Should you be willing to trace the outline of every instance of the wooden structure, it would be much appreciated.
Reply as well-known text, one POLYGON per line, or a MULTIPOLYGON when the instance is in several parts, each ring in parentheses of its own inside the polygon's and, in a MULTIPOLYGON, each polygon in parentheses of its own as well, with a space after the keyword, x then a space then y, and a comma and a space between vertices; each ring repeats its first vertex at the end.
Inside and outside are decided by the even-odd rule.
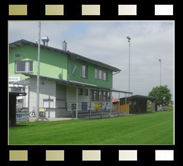
POLYGON ((129 113, 129 103, 126 97, 126 106, 125 103, 125 98, 121 98, 123 99, 120 99, 120 104, 119 101, 117 101, 113 102, 113 112, 117 112, 115 111, 119 112, 118 111, 121 113, 124 113, 128 115, 129 113), (120 110, 119 108, 120 106, 120 110))
POLYGON ((147 100, 151 100, 153 98, 151 97, 139 95, 133 95, 135 96, 131 96, 126 98, 120 98, 120 105, 119 102, 113 102, 113 110, 119 110, 119 104, 120 106, 120 112, 125 112, 127 114, 134 114, 143 113, 147 112, 147 100), (125 101, 126 99, 126 103, 125 101))

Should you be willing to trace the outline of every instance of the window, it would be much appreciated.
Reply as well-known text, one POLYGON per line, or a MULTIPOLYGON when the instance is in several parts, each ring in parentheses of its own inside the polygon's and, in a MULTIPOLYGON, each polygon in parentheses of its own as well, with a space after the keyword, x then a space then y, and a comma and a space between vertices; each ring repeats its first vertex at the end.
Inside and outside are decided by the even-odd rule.
POLYGON ((107 81, 107 72, 101 70, 95 69, 95 78, 98 79, 102 80, 107 81))
POLYGON ((15 58, 18 58, 22 55, 19 54, 15 54, 15 58))
POLYGON ((87 78, 87 67, 84 65, 82 65, 81 68, 81 77, 83 78, 87 78))
POLYGON ((26 62, 22 61, 17 61, 16 64, 16 72, 24 72, 26 68, 25 67, 26 62))
POLYGON ((107 73, 105 72, 103 72, 103 80, 105 80, 106 82, 107 78, 107 73))
POLYGON ((98 71, 99 70, 95 69, 95 78, 98 78, 98 71))
POLYGON ((102 101, 103 99, 103 101, 107 101, 107 99, 106 95, 107 95, 106 91, 103 91, 102 101))
POLYGON ((29 72, 33 72, 33 61, 30 61, 29 64, 29 72))
POLYGON ((83 90, 85 91, 84 94, 86 96, 88 96, 88 89, 83 90))
POLYGON ((16 69, 16 73, 22 73, 22 72, 26 73, 33 72, 33 61, 16 61, 15 63, 16 69))
POLYGON ((94 91, 94 101, 98 101, 99 99, 99 91, 95 90, 94 91))
POLYGON ((83 89, 79 88, 78 91, 78 95, 83 95, 83 89))
POLYGON ((106 92, 107 94, 106 93, 107 99, 107 101, 111 101, 111 99, 110 92, 106 92))
POLYGON ((43 107, 46 108, 53 108, 53 99, 43 99, 43 107))
POLYGON ((91 100, 94 101, 99 101, 99 91, 97 90, 91 90, 91 100))
POLYGON ((99 77, 97 78, 102 79, 102 70, 99 70, 99 77))
POLYGON ((91 91, 90 93, 91 97, 91 101, 110 101, 110 92, 108 91, 92 90, 91 91))

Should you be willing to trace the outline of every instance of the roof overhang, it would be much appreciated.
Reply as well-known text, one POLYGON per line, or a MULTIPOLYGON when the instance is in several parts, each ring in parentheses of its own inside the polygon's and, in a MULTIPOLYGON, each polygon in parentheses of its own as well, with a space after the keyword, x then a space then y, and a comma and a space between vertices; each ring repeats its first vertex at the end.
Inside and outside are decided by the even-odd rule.
POLYGON ((13 96, 24 96, 28 93, 23 92, 19 92, 15 91, 17 92, 12 91, 8 93, 10 94, 8 95, 13 96))
MULTIPOLYGON (((101 87, 94 84, 91 84, 79 82, 75 81, 67 80, 58 79, 44 76, 40 76, 40 79, 54 81, 57 83, 65 85, 68 85, 80 87, 85 87, 94 88, 101 89, 110 90, 110 88, 101 87)), ((26 73, 22 73, 23 75, 36 78, 37 80, 37 75, 30 74, 26 73)))
POLYGON ((113 89, 111 89, 112 92, 116 92, 128 94, 133 94, 133 92, 125 91, 113 89))
MULTIPOLYGON (((86 87, 96 89, 105 90, 113 92, 116 92, 128 94, 133 94, 133 92, 124 91, 113 89, 102 87, 98 86, 94 84, 91 84, 79 82, 70 80, 67 81, 67 80, 58 79, 44 76, 40 76, 40 79, 50 80, 51 81, 55 81, 55 82, 60 84, 73 86, 82 87, 86 87)), ((21 73, 24 74, 26 76, 33 77, 37 79, 37 75, 30 74, 26 73, 21 73)))
POLYGON ((14 82, 8 82, 14 85, 21 85, 25 86, 30 84, 30 79, 28 78, 26 79, 14 82))
MULTIPOLYGON (((71 51, 66 51, 59 49, 44 45, 40 45, 41 47, 42 48, 58 52, 66 55, 70 57, 71 58, 83 60, 83 61, 91 63, 95 65, 98 65, 113 71, 116 72, 120 72, 121 70, 117 68, 110 65, 106 64, 102 62, 91 59, 88 58, 75 53, 69 52, 71 51)), ((39 44, 35 43, 22 39, 22 40, 17 41, 9 44, 9 50, 10 50, 17 47, 24 45, 30 45, 38 47, 38 45, 39 44)))
POLYGON ((147 96, 139 95, 134 95, 132 96, 126 97, 130 100, 136 99, 147 100, 151 100, 155 98, 147 96))

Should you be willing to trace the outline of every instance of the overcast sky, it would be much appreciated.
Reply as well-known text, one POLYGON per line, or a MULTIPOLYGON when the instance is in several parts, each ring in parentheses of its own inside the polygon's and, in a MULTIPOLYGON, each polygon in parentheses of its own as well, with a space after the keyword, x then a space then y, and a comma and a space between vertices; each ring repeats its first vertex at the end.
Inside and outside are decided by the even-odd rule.
MULTIPOLYGON (((129 54, 129 44, 126 37, 131 36, 130 57, 130 90, 133 94, 146 95, 152 90, 152 88, 160 85, 160 64, 159 59, 161 59, 161 85, 167 85, 173 96, 174 76, 174 21, 41 21, 41 37, 48 36, 50 40, 48 44, 49 46, 62 49, 62 43, 65 39, 67 43, 67 49, 70 51, 87 57, 116 67, 122 70, 119 74, 113 76, 113 88, 119 90, 128 91, 129 54)), ((22 39, 34 42, 38 40, 38 21, 9 21, 9 43, 22 39)), ((119 95, 113 94, 114 98, 119 95)), ((121 94, 120 97, 125 96, 121 94)))

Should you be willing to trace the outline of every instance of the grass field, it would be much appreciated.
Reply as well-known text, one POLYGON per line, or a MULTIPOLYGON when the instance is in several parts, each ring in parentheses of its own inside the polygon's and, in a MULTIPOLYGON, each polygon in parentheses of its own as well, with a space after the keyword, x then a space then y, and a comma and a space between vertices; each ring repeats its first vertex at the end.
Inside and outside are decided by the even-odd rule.
POLYGON ((87 145, 137 145, 141 144, 152 145, 173 145, 173 110, 170 111, 163 111, 143 114, 110 118, 101 119, 85 120, 73 120, 63 121, 41 122, 27 122, 19 123, 17 127, 9 127, 9 144, 11 145, 15 144, 38 145, 87 145))

